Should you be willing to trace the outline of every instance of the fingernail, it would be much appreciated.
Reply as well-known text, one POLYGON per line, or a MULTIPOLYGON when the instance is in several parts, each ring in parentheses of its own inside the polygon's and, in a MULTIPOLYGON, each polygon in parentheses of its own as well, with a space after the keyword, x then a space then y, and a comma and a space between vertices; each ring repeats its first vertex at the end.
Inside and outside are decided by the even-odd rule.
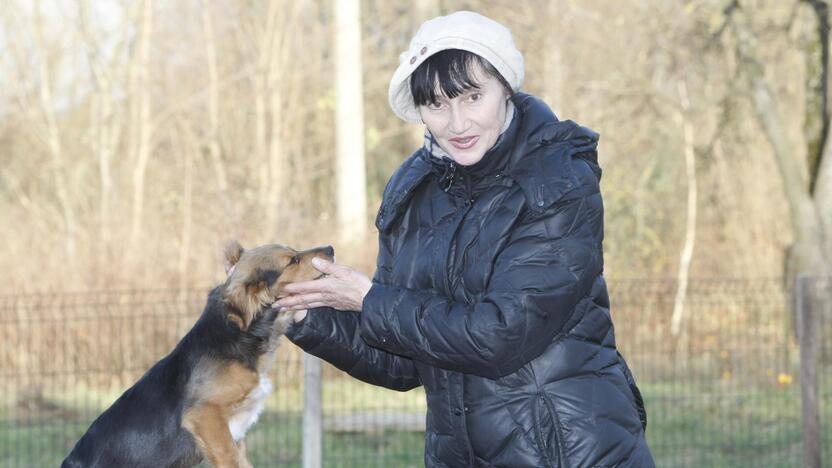
POLYGON ((324 265, 324 261, 321 259, 317 257, 314 257, 311 261, 313 265, 317 267, 322 266, 324 265))

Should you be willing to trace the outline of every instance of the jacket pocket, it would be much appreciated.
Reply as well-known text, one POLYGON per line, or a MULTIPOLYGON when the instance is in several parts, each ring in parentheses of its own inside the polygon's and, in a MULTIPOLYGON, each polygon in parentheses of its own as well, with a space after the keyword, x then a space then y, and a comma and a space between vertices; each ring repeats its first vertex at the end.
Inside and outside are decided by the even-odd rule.
POLYGON ((642 395, 635 382, 635 380, 625 360, 619 351, 617 352, 622 370, 626 380, 633 394, 634 399, 637 412, 644 431, 646 432, 647 422, 647 415, 642 395))
POLYGON ((563 468, 565 460, 562 453, 561 443, 562 433, 559 418, 555 410, 555 406, 551 400, 547 395, 541 393, 537 395, 533 407, 536 441, 547 466, 563 468))

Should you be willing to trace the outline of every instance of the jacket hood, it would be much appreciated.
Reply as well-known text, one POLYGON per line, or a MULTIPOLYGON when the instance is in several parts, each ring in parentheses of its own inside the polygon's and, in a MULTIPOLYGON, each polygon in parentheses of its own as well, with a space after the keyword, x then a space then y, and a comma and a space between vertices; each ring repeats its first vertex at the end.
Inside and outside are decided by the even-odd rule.
POLYGON ((525 121, 521 124, 521 136, 518 140, 508 174, 522 188, 529 206, 533 211, 544 211, 578 184, 569 161, 578 154, 593 160, 596 177, 600 178, 600 169, 597 165, 597 146, 599 134, 570 120, 560 121, 551 110, 542 100, 527 94, 518 94, 513 98, 515 104, 521 111, 525 121))
MULTIPOLYGON (((535 211, 544 211, 575 186, 577 181, 568 162, 573 156, 581 155, 595 162, 597 145, 599 137, 597 133, 570 120, 560 121, 542 100, 524 93, 517 93, 512 98, 515 106, 518 123, 515 147, 511 150, 505 174, 521 187, 530 208, 535 211)), ((386 230, 402 211, 413 192, 433 170, 424 148, 420 148, 403 163, 388 182, 376 220, 378 230, 386 230)), ((600 169, 594 164, 596 176, 600 179, 600 169)))

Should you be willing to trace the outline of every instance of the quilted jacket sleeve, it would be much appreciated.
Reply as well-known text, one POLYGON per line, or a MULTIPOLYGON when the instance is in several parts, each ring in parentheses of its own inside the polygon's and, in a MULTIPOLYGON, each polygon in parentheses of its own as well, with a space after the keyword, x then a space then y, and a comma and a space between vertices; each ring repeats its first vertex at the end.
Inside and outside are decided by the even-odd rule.
POLYGON ((564 326, 582 299, 589 293, 594 280, 602 271, 603 206, 596 183, 572 192, 540 214, 530 215, 516 227, 508 244, 495 260, 493 271, 487 290, 479 302, 471 304, 456 302, 434 291, 407 289, 375 282, 364 301, 361 316, 361 334, 368 344, 430 365, 494 379, 512 373, 542 353, 564 326))
POLYGON ((358 334, 358 313, 338 311, 330 308, 311 309, 304 320, 291 326, 286 333, 287 338, 310 354, 317 356, 358 379, 368 383, 400 391, 406 391, 421 385, 414 363, 411 359, 395 355, 381 349, 370 347, 358 334))

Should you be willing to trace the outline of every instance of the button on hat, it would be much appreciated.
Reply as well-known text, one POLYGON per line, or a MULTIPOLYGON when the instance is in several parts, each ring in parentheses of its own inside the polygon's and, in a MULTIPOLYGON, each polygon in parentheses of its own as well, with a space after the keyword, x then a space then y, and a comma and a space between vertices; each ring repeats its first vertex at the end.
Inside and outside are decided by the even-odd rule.
POLYGON ((408 50, 399 55, 400 63, 391 80, 388 92, 389 103, 395 114, 405 121, 417 123, 422 121, 413 99, 410 89, 410 76, 427 58, 443 50, 452 49, 460 49, 476 54, 485 59, 498 71, 515 92, 519 90, 524 78, 524 61, 521 52, 516 48, 510 31, 506 27, 495 21, 480 14, 468 11, 460 11, 449 15, 434 18, 424 23, 410 42, 408 50))

